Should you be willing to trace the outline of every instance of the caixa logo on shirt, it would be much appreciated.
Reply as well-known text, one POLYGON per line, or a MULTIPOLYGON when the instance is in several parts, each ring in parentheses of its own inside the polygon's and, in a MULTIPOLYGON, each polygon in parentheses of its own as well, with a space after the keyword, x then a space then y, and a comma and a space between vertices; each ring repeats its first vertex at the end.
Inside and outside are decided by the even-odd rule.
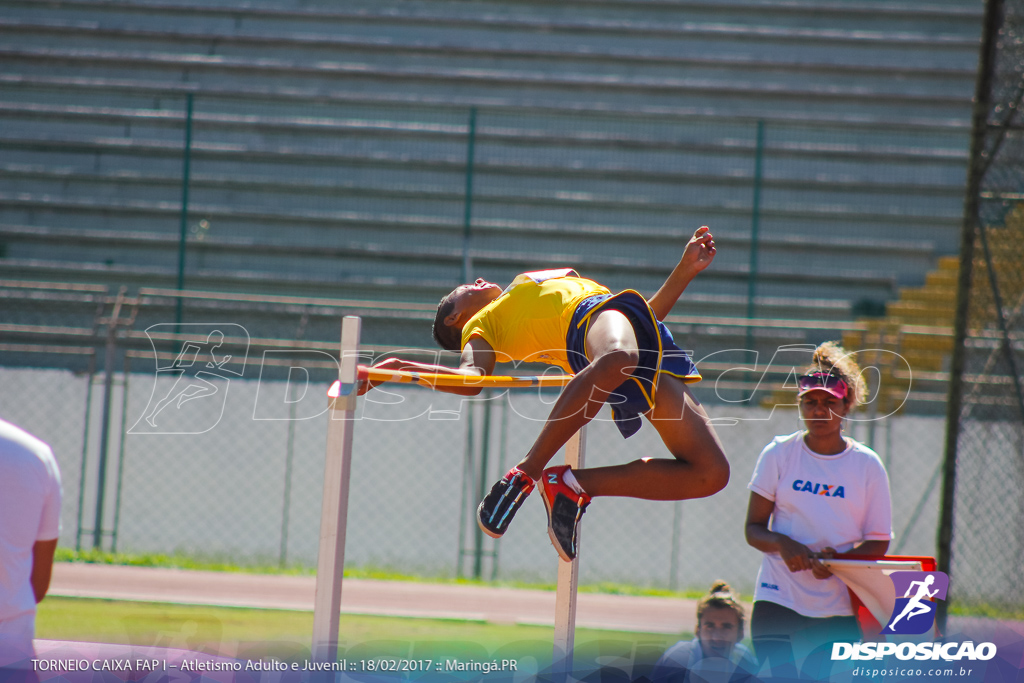
POLYGON ((793 483, 792 488, 796 491, 836 498, 845 498, 845 490, 843 485, 817 483, 800 479, 796 479, 793 483))

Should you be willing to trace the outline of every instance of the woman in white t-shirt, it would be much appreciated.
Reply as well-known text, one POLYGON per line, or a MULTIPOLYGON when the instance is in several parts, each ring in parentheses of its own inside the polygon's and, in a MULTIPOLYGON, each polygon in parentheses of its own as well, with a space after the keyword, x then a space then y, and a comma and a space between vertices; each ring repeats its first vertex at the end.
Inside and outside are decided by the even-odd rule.
POLYGON ((49 587, 54 555, 60 533, 60 515, 62 494, 59 467, 49 446, 27 432, 0 418, 0 681, 35 680, 30 661, 35 657, 33 646, 35 627, 36 604, 42 600, 49 587))
MULTIPOLYGON (((764 553, 756 583, 751 624, 752 639, 758 659, 769 664, 774 675, 795 677, 797 661, 806 659, 805 674, 809 667, 827 666, 831 642, 854 642, 861 638, 846 586, 819 561, 838 553, 884 555, 892 538, 891 505, 887 474, 876 452, 842 433, 844 417, 866 397, 866 388, 858 366, 843 348, 830 341, 816 348, 810 368, 798 380, 799 409, 806 429, 789 435, 776 437, 760 454, 749 487, 751 491, 746 524, 746 542, 764 553)), ((821 671, 810 671, 811 676, 821 676, 821 671)))

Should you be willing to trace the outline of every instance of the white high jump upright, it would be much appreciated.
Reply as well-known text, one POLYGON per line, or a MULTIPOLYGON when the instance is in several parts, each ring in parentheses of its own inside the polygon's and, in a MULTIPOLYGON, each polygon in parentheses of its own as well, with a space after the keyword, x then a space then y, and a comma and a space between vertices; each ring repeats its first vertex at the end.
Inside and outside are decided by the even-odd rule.
MULTIPOLYGON (((576 606, 579 570, 580 530, 577 537, 577 557, 571 562, 558 561, 553 658, 553 672, 566 681, 573 667, 573 656, 576 618, 576 606)), ((571 466, 574 470, 584 466, 586 439, 586 426, 583 426, 565 445, 565 463, 571 466)))
MULTIPOLYGON (((357 403, 357 385, 361 318, 347 315, 342 324, 338 388, 329 393, 328 426, 314 611, 312 655, 317 662, 336 662, 338 653, 339 628, 348 504, 351 470, 353 432, 357 403)), ((558 569, 553 657, 553 669, 565 678, 572 669, 574 644, 579 557, 569 564, 558 559, 558 569)), ((575 469, 584 466, 585 426, 570 439, 565 448, 565 462, 575 469)), ((523 386, 522 378, 495 377, 486 379, 491 386, 523 386)))
POLYGON ((316 662, 337 662, 340 612, 351 466, 354 419, 357 400, 356 387, 361 318, 353 316, 345 316, 342 321, 338 396, 329 398, 329 415, 315 596, 312 655, 316 662))

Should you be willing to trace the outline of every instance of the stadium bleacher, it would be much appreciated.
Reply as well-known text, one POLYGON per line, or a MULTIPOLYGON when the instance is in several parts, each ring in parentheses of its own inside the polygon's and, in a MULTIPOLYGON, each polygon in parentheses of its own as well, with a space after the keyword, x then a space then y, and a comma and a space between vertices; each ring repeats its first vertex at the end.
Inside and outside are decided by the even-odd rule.
MULTIPOLYGON (((475 108, 471 216, 473 273, 499 282, 534 266, 571 265, 612 287, 654 291, 672 265, 687 235, 702 222, 713 226, 722 251, 713 269, 697 280, 675 311, 679 319, 747 316, 751 250, 757 248, 756 318, 805 320, 787 329, 764 327, 753 339, 760 350, 837 333, 823 322, 851 323, 863 311, 878 312, 957 251, 981 17, 979 3, 956 0, 923 3, 651 0, 487 1, 398 0, 354 2, 0 0, 0 278, 139 288, 175 287, 180 239, 186 98, 193 100, 185 284, 193 290, 279 296, 433 304, 461 279, 470 108, 475 108), (755 181, 760 181, 757 245, 751 242, 755 181)), ((430 346, 429 330, 394 324, 378 333, 369 321, 370 337, 396 345, 430 346)), ((747 333, 685 324, 695 347, 749 342, 747 333)))

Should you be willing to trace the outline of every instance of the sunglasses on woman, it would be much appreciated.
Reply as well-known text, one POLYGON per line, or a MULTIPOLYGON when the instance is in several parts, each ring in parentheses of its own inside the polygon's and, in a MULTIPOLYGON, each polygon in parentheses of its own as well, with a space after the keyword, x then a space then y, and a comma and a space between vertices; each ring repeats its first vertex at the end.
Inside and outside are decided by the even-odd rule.
POLYGON ((836 375, 820 371, 816 371, 801 376, 797 378, 798 390, 798 397, 815 390, 824 390, 837 398, 845 399, 848 391, 848 385, 842 378, 836 375))

